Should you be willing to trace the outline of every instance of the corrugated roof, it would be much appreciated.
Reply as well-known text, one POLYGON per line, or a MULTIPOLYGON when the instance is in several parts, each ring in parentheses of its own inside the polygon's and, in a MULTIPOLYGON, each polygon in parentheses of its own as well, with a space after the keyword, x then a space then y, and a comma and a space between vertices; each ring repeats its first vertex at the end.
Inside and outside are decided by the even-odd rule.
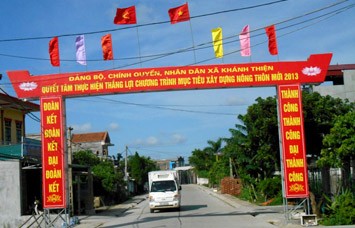
POLYGON ((19 110, 23 111, 27 113, 31 112, 35 112, 40 111, 40 106, 37 104, 31 102, 25 101, 23 101, 15 97, 13 97, 3 93, 0 93, 0 108, 3 109, 12 109, 19 110))
POLYGON ((72 142, 76 143, 91 142, 97 142, 106 141, 106 139, 108 136, 108 132, 93 132, 95 133, 90 133, 76 134, 72 134, 72 142))

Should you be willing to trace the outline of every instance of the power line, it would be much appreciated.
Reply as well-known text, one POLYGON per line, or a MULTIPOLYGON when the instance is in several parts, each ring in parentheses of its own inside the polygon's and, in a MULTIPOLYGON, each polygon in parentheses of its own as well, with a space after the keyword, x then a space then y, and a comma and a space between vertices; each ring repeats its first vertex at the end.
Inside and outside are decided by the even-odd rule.
MULTIPOLYGON (((141 56, 130 57, 115 59, 116 61, 123 60, 130 60, 139 59, 142 61, 123 65, 118 67, 112 68, 110 69, 118 69, 127 67, 151 61, 177 54, 181 53, 188 52, 210 48, 212 41, 210 41, 203 43, 199 44, 194 47, 189 47, 174 51, 170 52, 154 54, 147 55, 141 56), (142 59, 147 59, 145 60, 141 60, 142 59)), ((327 16, 331 14, 336 15, 352 8, 355 6, 355 4, 352 4, 341 8, 318 16, 296 23, 283 27, 276 29, 279 31, 292 27, 318 19, 327 16)), ((278 22, 275 23, 275 25, 279 25, 285 23, 325 10, 334 7, 349 0, 343 0, 343 1, 332 4, 316 10, 311 11, 301 15, 278 22)), ((43 61, 49 61, 49 58, 39 58, 35 57, 21 56, 6 54, 1 54, 0 52, 0 56, 23 59, 27 59, 43 61)), ((233 43, 239 40, 238 35, 233 35, 235 36, 230 36, 223 39, 225 44, 233 43), (226 41, 230 39, 234 39, 227 42, 226 41)), ((94 62, 103 61, 102 59, 87 59, 88 62, 94 62)), ((66 62, 74 62, 77 60, 71 59, 61 59, 61 61, 66 62)), ((251 33, 265 29, 263 28, 259 28, 251 30, 250 33, 251 33)), ((259 36, 265 33, 260 33, 251 36, 251 38, 259 36)), ((204 60, 200 62, 205 62, 211 60, 204 60)), ((222 12, 216 12, 216 14, 221 13, 222 12)))
MULTIPOLYGON (((38 37, 16 38, 10 39, 6 39, 0 40, 0 42, 5 42, 24 41, 33 40, 48 39, 52 38, 55 36, 59 38, 60 37, 68 37, 82 35, 87 35, 103 33, 111 32, 130 29, 141 27, 144 27, 156 25, 168 23, 170 23, 170 19, 169 21, 165 21, 149 23, 139 25, 135 25, 128 27, 123 27, 115 29, 109 29, 105 30, 95 31, 80 33, 65 34, 59 35, 44 36, 38 37)), ((250 6, 246 7, 227 10, 211 13, 203 14, 189 17, 192 18, 197 18, 211 16, 220 14, 233 12, 252 9, 271 5, 287 1, 289 0, 279 0, 277 1, 269 2, 267 3, 250 6)))
POLYGON ((113 99, 105 98, 98 98, 100 99, 113 102, 118 103, 129 105, 139 106, 148 108, 159 109, 167 110, 184 112, 193 113, 205 114, 214 115, 226 115, 235 116, 238 114, 234 113, 229 113, 215 112, 201 111, 182 109, 174 108, 170 108, 165 106, 148 104, 143 104, 127 102, 119 101, 113 99))

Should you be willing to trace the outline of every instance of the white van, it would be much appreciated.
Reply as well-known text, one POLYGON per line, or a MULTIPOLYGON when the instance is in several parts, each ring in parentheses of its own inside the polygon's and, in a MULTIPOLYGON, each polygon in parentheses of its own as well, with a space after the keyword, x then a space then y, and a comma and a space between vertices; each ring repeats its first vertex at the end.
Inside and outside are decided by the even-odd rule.
POLYGON ((181 201, 181 196, 180 192, 181 188, 179 181, 178 175, 176 171, 169 170, 163 171, 152 171, 148 173, 149 187, 149 204, 151 214, 155 210, 171 208, 175 208, 180 211, 181 201))

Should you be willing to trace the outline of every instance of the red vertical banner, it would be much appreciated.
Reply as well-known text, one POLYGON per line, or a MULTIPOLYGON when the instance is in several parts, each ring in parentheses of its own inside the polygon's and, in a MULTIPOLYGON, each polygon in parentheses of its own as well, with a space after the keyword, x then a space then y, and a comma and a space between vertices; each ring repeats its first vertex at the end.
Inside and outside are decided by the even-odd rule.
POLYGON ((280 118, 280 123, 282 143, 283 166, 284 172, 284 189, 286 198, 306 198, 309 196, 308 179, 306 153, 304 139, 304 131, 303 122, 302 105, 300 85, 296 84, 297 85, 278 85, 278 98, 280 118))
POLYGON ((64 139, 63 124, 63 104, 62 97, 41 97, 40 102, 41 110, 42 142, 42 172, 43 208, 66 208, 65 173, 64 139))

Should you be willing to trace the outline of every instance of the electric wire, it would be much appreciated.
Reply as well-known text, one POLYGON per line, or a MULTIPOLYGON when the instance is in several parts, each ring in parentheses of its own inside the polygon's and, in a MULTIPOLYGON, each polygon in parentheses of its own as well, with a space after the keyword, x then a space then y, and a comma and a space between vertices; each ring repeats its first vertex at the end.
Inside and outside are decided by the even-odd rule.
POLYGON ((135 103, 120 101, 115 100, 107 98, 100 98, 102 97, 98 98, 107 101, 109 101, 123 104, 130 105, 139 106, 149 108, 159 109, 166 110, 183 112, 194 113, 202 114, 217 115, 221 115, 234 116, 238 115, 235 113, 231 113, 213 112, 203 111, 191 110, 174 108, 170 108, 165 106, 148 104, 143 104, 135 103))
MULTIPOLYGON (((115 29, 111 29, 96 31, 79 33, 75 33, 58 35, 35 37, 20 38, 4 39, 0 40, 0 43, 3 42, 24 41, 33 40, 47 39, 50 39, 56 36, 57 37, 68 37, 82 35, 96 34, 116 31, 130 29, 141 27, 164 24, 166 23, 170 23, 170 20, 168 21, 155 22, 151 23, 134 25, 127 27, 123 27, 115 29)), ((227 10, 211 13, 198 15, 196 16, 192 16, 189 18, 197 18, 215 15, 245 10, 252 9, 275 4, 287 1, 289 0, 277 0, 279 1, 275 1, 251 6, 239 8, 227 10)), ((349 1, 347 0, 342 0, 345 1, 349 1)))
MULTIPOLYGON (((139 61, 141 62, 128 64, 121 66, 113 68, 114 69, 124 68, 130 66, 155 60, 172 55, 187 52, 199 50, 209 48, 213 41, 209 41, 192 47, 185 48, 178 50, 170 52, 154 54, 139 56, 118 58, 113 60, 121 61, 124 60, 140 59, 149 58, 151 59, 139 61)), ((286 23, 300 18, 305 17, 318 12, 334 7, 349 0, 344 0, 339 2, 338 2, 306 13, 274 23, 274 25, 278 25, 286 23)), ((309 19, 293 24, 283 27, 277 29, 278 31, 312 21, 325 16, 339 12, 343 12, 352 8, 355 6, 355 4, 350 4, 352 5, 345 6, 341 8, 309 19)), ((1 54, 0 52, 0 56, 15 58, 36 60, 49 61, 49 58, 40 58, 24 56, 20 56, 7 54, 1 54)), ((223 38, 224 45, 235 42, 239 40, 238 35, 234 36, 230 36, 223 38), (234 39, 234 40, 226 42, 230 39, 234 39)), ((264 29, 264 27, 250 30, 250 34, 264 29)), ((88 62, 94 62, 103 61, 102 59, 87 59, 88 62)), ((61 59, 61 61, 66 62, 74 62, 77 60, 71 59, 61 59)), ((259 36, 264 35, 264 33, 260 33, 249 37, 252 38, 259 36)), ((216 14, 221 13, 217 12, 216 14)))
MULTIPOLYGON (((188 110, 170 108, 167 108, 161 105, 155 105, 139 104, 126 102, 118 101, 114 101, 120 103, 134 105, 148 107, 152 108, 167 109, 176 111, 195 112, 209 114, 215 114, 230 115, 234 115, 236 114, 226 113, 203 112, 188 110)), ((281 37, 290 34, 313 25, 329 18, 347 10, 355 6, 354 5, 354 4, 347 6, 337 10, 333 11, 331 15, 328 14, 324 14, 320 16, 310 19, 313 20, 318 19, 326 15, 329 15, 325 19, 321 20, 293 31, 278 36, 281 37)), ((325 8, 323 8, 315 11, 310 12, 294 18, 288 19, 282 22, 275 23, 275 24, 279 24, 298 18, 302 17, 321 10, 325 8)), ((36 116, 35 116, 31 113, 34 116, 31 116, 32 119, 39 122, 41 120, 36 116)), ((164 58, 165 56, 181 52, 182 51, 178 51, 178 52, 167 53, 163 55, 164 58)), ((224 55, 229 55, 240 51, 241 50, 237 50, 226 54, 224 55)), ((296 24, 288 26, 278 29, 280 30, 288 28, 292 26, 295 26, 296 24)), ((211 59, 204 60, 199 62, 200 63, 208 61, 215 58, 211 58, 211 59)), ((254 45, 253 46, 259 45, 266 42, 267 41, 254 45)), ((297 25, 302 23, 306 23, 304 22, 306 21, 297 23, 297 25)), ((255 31, 262 29, 262 28, 258 29, 252 30, 255 31)), ((205 44, 201 44, 197 46, 207 45, 205 44)), ((162 56, 161 56, 157 55, 160 59, 162 56)), ((341 1, 343 2, 337 3, 339 4, 346 1, 341 1)), ((190 48, 186 48, 188 49, 192 49, 191 46, 190 48)), ((332 6, 328 6, 327 8, 331 7, 332 6)), ((2 92, 6 92, 2 90, 1 88, 2 92)), ((210 43, 209 41, 208 44, 210 43)))
MULTIPOLYGON (((283 27, 277 30, 283 30, 291 27, 297 25, 325 17, 325 19, 321 20, 317 20, 316 22, 289 32, 285 34, 278 35, 279 39, 285 36, 301 30, 321 22, 331 17, 335 16, 348 10, 354 7, 355 3, 350 5, 346 6, 328 13, 320 15, 310 19, 283 27)), ((180 53, 187 51, 199 50, 199 48, 207 48, 202 46, 210 44, 212 42, 208 42, 197 45, 197 47, 190 47, 182 49, 172 52, 165 53, 156 55, 156 57, 124 65, 103 70, 99 70, 95 72, 103 72, 109 70, 120 69, 125 68, 146 62, 151 61, 157 60, 168 56, 180 53)), ((207 62, 215 59, 214 57, 199 61, 193 64, 189 64, 185 66, 194 65, 207 62)), ((304 15, 308 15, 326 8, 332 7, 334 4, 303 14, 304 15)), ((223 54, 226 56, 236 53, 240 51, 240 49, 223 54)), ((264 41, 253 45, 250 47, 255 47, 265 43, 268 41, 264 41)), ((11 83, 5 83, 2 85, 6 85, 10 84, 15 85, 18 83, 15 81, 11 83)), ((59 77, 55 77, 47 80, 57 80, 59 77)), ((257 28, 259 29, 252 30, 252 32, 257 31, 264 28, 257 28)), ((258 36, 264 33, 259 33, 261 34, 253 35, 252 37, 258 36)), ((278 25, 284 22, 277 22, 278 25)), ((289 21, 292 19, 288 19, 284 21, 289 21)), ((302 16, 298 16, 294 18, 298 18, 302 16)))

